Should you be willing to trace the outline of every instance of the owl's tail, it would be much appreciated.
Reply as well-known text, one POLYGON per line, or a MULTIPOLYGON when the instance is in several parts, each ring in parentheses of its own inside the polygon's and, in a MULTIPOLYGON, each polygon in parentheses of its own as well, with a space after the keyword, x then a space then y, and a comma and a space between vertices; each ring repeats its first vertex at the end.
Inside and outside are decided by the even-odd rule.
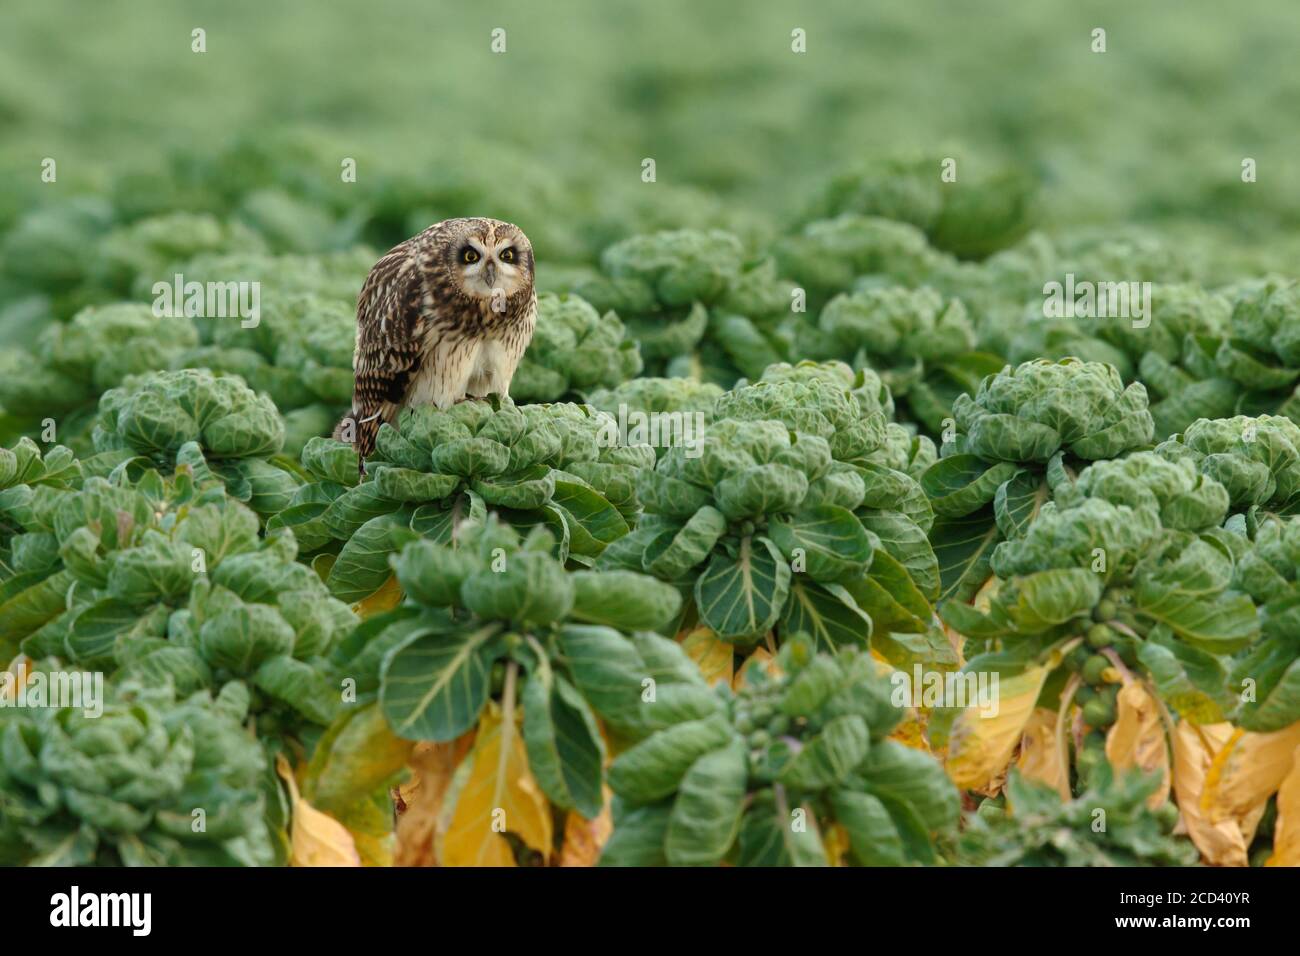
POLYGON ((365 474, 365 459, 374 451, 378 432, 386 417, 381 410, 360 415, 354 408, 342 418, 334 430, 332 437, 337 440, 354 444, 358 455, 360 473, 365 474))

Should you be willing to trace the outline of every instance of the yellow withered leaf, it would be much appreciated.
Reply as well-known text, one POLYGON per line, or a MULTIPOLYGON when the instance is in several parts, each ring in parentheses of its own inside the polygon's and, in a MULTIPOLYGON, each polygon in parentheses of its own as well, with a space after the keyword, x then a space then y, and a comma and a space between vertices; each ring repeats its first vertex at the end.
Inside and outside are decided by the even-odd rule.
POLYGON ((1293 755, 1292 767, 1278 791, 1277 806, 1277 819, 1274 832, 1273 853, 1266 862, 1266 866, 1282 866, 1291 867, 1300 866, 1300 748, 1293 755))
POLYGON ((990 798, 996 798, 1002 793, 1005 787, 1010 767, 1009 765, 980 787, 970 788, 972 792, 990 798))
POLYGON ((832 867, 845 866, 844 861, 851 848, 847 830, 844 826, 838 823, 833 823, 828 827, 823 835, 823 844, 827 859, 832 867))
POLYGON ((594 819, 587 820, 575 811, 567 812, 563 840, 559 861, 560 867, 590 867, 595 866, 613 830, 610 802, 612 791, 604 787, 604 804, 601 811, 594 819))
POLYGON ((529 770, 524 743, 515 719, 504 720, 500 706, 490 701, 480 720, 474 748, 456 772, 439 821, 436 856, 441 866, 516 866, 515 860, 504 832, 514 833, 522 842, 548 859, 552 848, 552 822, 550 806, 529 770))
POLYGON ((0 680, 0 694, 10 700, 16 700, 24 687, 31 672, 33 660, 25 655, 19 654, 10 663, 5 672, 5 679, 0 680))
POLYGON ((1232 736, 1234 729, 1230 723, 1199 725, 1185 719, 1178 723, 1173 734, 1173 790, 1180 812, 1181 823, 1207 864, 1221 866, 1247 866, 1248 837, 1239 821, 1231 818, 1212 823, 1199 802, 1206 778, 1215 756, 1232 736))
MULTIPOLYGON (((995 576, 991 576, 984 583, 977 592, 971 603, 975 610, 987 614, 1001 587, 1001 580, 995 576)), ((966 663, 965 651, 966 636, 944 623, 944 632, 947 639, 957 656, 957 667, 964 667, 966 663)))
POLYGON ((1023 733, 1016 765, 1024 777, 1047 784, 1059 793, 1068 793, 1068 771, 1061 761, 1061 749, 1057 737, 1057 713, 1049 708, 1037 707, 1033 711, 1023 733))
MULTIPOLYGON (((901 717, 899 722, 888 735, 888 739, 894 740, 909 747, 929 753, 935 753, 926 734, 929 720, 929 712, 920 707, 909 706, 900 709, 901 717)), ((873 653, 871 660, 880 676, 888 680, 894 675, 899 670, 873 653)))
POLYGON ((981 586, 971 603, 976 610, 985 613, 989 612, 993 601, 999 595, 1002 585, 1002 580, 995 576, 991 576, 981 586))
POLYGON ((437 866, 433 843, 445 796, 456 770, 472 746, 474 735, 473 730, 455 741, 442 743, 422 742, 416 745, 408 762, 414 774, 411 780, 398 788, 397 795, 404 808, 398 817, 396 829, 397 845, 394 855, 394 865, 408 867, 437 866))
POLYGON ((1120 771, 1136 768, 1147 773, 1158 771, 1161 777, 1160 787, 1148 798, 1147 803, 1153 809, 1160 807, 1168 800, 1171 785, 1169 756, 1166 744, 1166 733, 1157 702, 1139 682, 1130 680, 1119 692, 1117 700, 1117 714, 1115 722, 1107 733, 1105 747, 1107 760, 1115 770, 1120 771))
POLYGON ((292 769, 282 753, 276 756, 276 772, 285 780, 290 792, 291 814, 290 840, 291 844, 290 865, 304 867, 361 866, 361 860, 352 835, 342 823, 313 807, 300 796, 292 769))
POLYGON ((724 641, 709 627, 698 627, 680 637, 679 642, 687 654, 697 665, 711 686, 721 683, 731 683, 733 679, 734 659, 734 645, 724 641))
POLYGON ((1032 715, 1048 671, 1047 667, 1034 667, 1019 675, 999 677, 995 713, 986 705, 977 702, 964 709, 955 719, 950 732, 946 770, 957 786, 967 789, 980 789, 988 786, 1005 771, 1032 715))
POLYGON ((392 867, 395 844, 391 806, 383 806, 372 796, 332 814, 348 830, 352 837, 362 865, 368 867, 392 867))
POLYGON ((393 609, 401 602, 403 595, 399 584, 395 575, 390 575, 383 585, 376 591, 368 597, 353 605, 353 610, 363 620, 373 616, 393 609))
POLYGON ((929 742, 925 734, 925 722, 922 716, 912 709, 907 709, 905 718, 888 734, 888 739, 895 740, 911 748, 928 752, 932 752, 929 742))
POLYGON ((339 818, 361 799, 375 792, 406 765, 414 746, 413 742, 395 737, 377 702, 354 710, 334 723, 320 740, 305 773, 302 784, 303 795, 316 807, 339 818))
POLYGON ((733 690, 739 691, 744 685, 748 674, 752 669, 762 669, 772 676, 779 676, 781 672, 773 654, 765 648, 760 646, 754 649, 735 674, 732 682, 733 690))
POLYGON ((1300 721, 1280 731, 1261 733, 1236 730, 1215 756, 1208 773, 1201 799, 1201 807, 1206 810, 1211 821, 1234 817, 1241 818, 1264 802, 1277 791, 1291 769, 1296 747, 1300 745, 1300 721))
POLYGON ((955 654, 957 659, 957 666, 961 667, 965 665, 964 645, 966 637, 946 623, 943 628, 944 635, 955 654))

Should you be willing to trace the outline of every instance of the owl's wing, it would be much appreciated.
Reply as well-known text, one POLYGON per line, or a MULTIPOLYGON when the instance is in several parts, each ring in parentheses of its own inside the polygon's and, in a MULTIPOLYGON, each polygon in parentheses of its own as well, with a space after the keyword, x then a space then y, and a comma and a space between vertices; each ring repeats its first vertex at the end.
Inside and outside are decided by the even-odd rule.
POLYGON ((395 248, 379 260, 369 274, 358 297, 357 319, 358 330, 354 361, 354 393, 351 417, 355 425, 357 451, 363 459, 373 450, 375 438, 382 423, 393 418, 400 407, 412 376, 418 368, 422 356, 425 325, 423 310, 425 283, 416 259, 405 244, 395 248))

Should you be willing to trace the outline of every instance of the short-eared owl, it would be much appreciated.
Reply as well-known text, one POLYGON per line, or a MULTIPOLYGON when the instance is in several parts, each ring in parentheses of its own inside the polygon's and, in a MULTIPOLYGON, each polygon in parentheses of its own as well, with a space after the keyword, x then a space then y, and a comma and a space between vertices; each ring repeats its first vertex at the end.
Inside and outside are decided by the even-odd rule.
POLYGON ((352 409, 335 430, 335 437, 346 438, 350 421, 361 460, 372 452, 381 423, 394 421, 402 407, 431 404, 444 409, 469 396, 507 395, 510 382, 535 329, 534 254, 529 240, 516 225, 494 219, 468 218, 441 221, 390 250, 372 268, 358 297, 352 409))

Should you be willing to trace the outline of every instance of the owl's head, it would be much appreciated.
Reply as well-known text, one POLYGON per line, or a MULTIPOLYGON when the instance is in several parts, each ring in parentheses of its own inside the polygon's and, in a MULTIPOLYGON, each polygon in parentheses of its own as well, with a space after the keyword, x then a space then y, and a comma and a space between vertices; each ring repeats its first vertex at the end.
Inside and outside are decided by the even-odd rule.
POLYGON ((459 291, 470 297, 488 299, 503 295, 510 298, 533 287, 534 257, 531 244, 519 226, 503 221, 483 218, 450 219, 441 224, 439 240, 443 268, 456 280, 459 291))

